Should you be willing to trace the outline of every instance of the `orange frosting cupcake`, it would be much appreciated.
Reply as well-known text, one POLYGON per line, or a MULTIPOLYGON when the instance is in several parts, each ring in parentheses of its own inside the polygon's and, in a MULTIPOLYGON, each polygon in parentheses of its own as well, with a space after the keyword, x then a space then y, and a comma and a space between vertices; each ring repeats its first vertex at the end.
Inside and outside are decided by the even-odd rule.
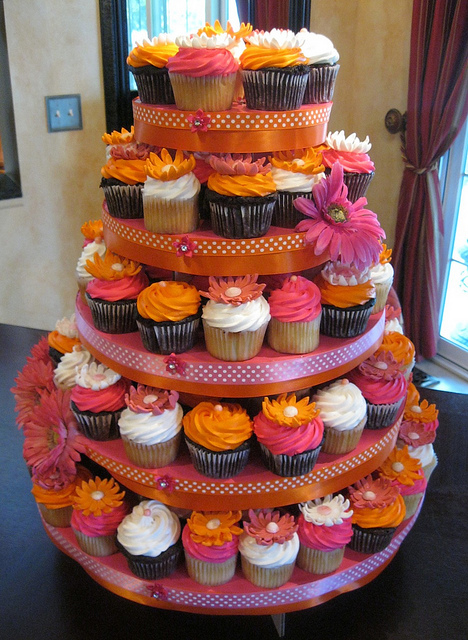
POLYGON ((309 175, 316 175, 326 171, 322 161, 322 154, 320 150, 313 147, 308 147, 310 148, 275 152, 269 159, 272 165, 277 168, 295 173, 301 173, 309 175))
POLYGON ((239 404, 224 403, 214 404, 210 402, 202 402, 184 416, 183 421, 184 434, 192 441, 212 451, 225 451, 235 449, 251 437, 253 430, 251 421, 246 411, 239 404))
POLYGON ((194 286, 182 281, 163 281, 152 284, 142 291, 138 296, 137 303, 138 312, 143 318, 152 320, 156 322, 172 321, 177 322, 197 313, 199 309, 201 301, 199 292, 194 286))
POLYGON ((116 158, 112 155, 101 170, 101 175, 106 179, 115 179, 128 185, 134 185, 144 183, 146 179, 145 166, 145 160, 137 158, 132 159, 116 158))
POLYGON ((107 281, 117 281, 127 277, 131 277, 136 275, 141 271, 142 267, 140 263, 131 260, 118 255, 108 250, 103 259, 98 253, 94 253, 93 260, 87 260, 86 269, 94 278, 107 281))
POLYGON ((410 367, 414 361, 415 353, 415 348, 411 340, 404 335, 394 331, 385 334, 381 344, 376 353, 383 351, 391 351, 395 359, 399 362, 403 363, 406 367, 410 367))
POLYGON ((358 305, 362 305, 375 296, 375 289, 370 279, 366 282, 352 286, 347 286, 333 285, 325 279, 319 274, 315 281, 321 292, 321 300, 322 304, 327 304, 335 307, 344 308, 358 305))

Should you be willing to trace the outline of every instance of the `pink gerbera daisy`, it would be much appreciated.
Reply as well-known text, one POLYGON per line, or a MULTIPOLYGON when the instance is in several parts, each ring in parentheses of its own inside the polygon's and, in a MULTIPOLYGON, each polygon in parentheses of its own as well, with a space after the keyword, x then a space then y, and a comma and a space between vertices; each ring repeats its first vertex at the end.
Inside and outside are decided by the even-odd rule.
POLYGON ((77 424, 70 408, 70 391, 56 389, 49 395, 45 395, 41 398, 41 402, 34 408, 24 428, 25 441, 23 447, 23 456, 27 464, 42 476, 46 476, 49 471, 54 473, 76 475, 76 464, 81 458, 80 453, 86 452, 83 437, 78 431, 77 424))
POLYGON ((46 336, 43 336, 36 345, 33 346, 31 350, 31 355, 27 358, 28 363, 33 360, 40 360, 46 364, 50 362, 49 347, 48 341, 46 336))
POLYGON ((352 203, 347 199, 348 188, 343 181, 343 167, 336 161, 328 176, 312 187, 313 200, 300 197, 294 200, 294 206, 311 220, 302 220, 296 227, 297 232, 306 232, 305 243, 314 245, 314 253, 319 256, 328 250, 331 260, 355 264, 360 270, 378 261, 382 249, 381 240, 386 236, 378 221, 376 214, 364 208, 368 200, 363 197, 352 203))
POLYGON ((15 379, 16 386, 10 389, 15 398, 15 410, 18 414, 16 419, 19 429, 29 420, 31 412, 41 401, 43 397, 53 392, 55 388, 53 380, 53 366, 50 358, 47 363, 39 359, 29 358, 22 370, 15 379))

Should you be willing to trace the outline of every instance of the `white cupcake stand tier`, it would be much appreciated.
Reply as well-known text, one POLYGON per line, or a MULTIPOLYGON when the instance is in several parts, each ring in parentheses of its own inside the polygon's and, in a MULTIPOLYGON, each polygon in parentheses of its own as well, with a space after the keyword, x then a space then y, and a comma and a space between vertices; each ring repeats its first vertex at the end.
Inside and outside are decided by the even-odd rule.
POLYGON ((239 566, 233 579, 224 585, 213 588, 200 585, 191 580, 182 565, 169 577, 155 581, 141 580, 131 573, 123 555, 119 553, 103 558, 89 556, 80 549, 71 528, 55 528, 42 521, 45 529, 52 541, 58 548, 80 564, 93 579, 108 590, 128 599, 149 606, 186 612, 222 615, 272 615, 280 636, 284 625, 284 614, 316 606, 339 595, 363 586, 378 576, 392 559, 415 522, 423 501, 414 516, 404 521, 397 530, 389 546, 379 553, 368 555, 346 549, 343 562, 337 570, 324 576, 310 574, 296 567, 289 582, 277 589, 262 589, 253 585, 243 577, 239 566))

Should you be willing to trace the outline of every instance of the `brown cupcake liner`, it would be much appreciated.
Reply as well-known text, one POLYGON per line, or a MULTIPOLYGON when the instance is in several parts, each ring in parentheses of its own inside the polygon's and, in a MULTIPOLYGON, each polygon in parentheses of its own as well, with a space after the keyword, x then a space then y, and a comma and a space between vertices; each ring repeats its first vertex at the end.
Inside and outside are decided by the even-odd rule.
POLYGON ((348 194, 347 196, 348 200, 354 203, 360 198, 365 196, 370 183, 374 175, 374 172, 368 173, 353 173, 344 171, 343 181, 348 188, 348 194))
POLYGON ((250 440, 245 442, 235 449, 218 452, 210 450, 196 443, 185 435, 185 441, 187 445, 193 466, 200 474, 214 478, 230 478, 238 474, 244 469, 247 464, 250 452, 250 440))
POLYGON ((324 441, 322 445, 322 452, 329 454, 341 454, 348 453, 355 449, 361 437, 366 421, 366 415, 355 428, 348 430, 340 431, 336 429, 325 427, 324 434, 324 441))
POLYGON ((187 351, 193 347, 196 337, 196 332, 200 322, 201 308, 197 313, 187 317, 183 320, 175 322, 156 322, 150 319, 147 319, 137 314, 137 324, 144 347, 150 352, 159 354, 168 355, 172 353, 179 353, 187 351))
POLYGON ((61 359, 64 354, 58 350, 50 346, 49 345, 48 353, 51 360, 54 366, 58 365, 61 359))
POLYGON ((117 539, 116 544, 119 551, 123 554, 127 561, 128 566, 131 572, 141 579, 151 580, 160 579, 168 576, 175 571, 181 557, 182 552, 182 548, 180 540, 156 557, 145 556, 141 555, 135 556, 129 553, 117 539))
POLYGON ((367 416, 366 429, 371 429, 376 430, 389 427, 395 420, 399 409, 404 399, 404 397, 397 402, 389 404, 374 404, 367 402, 367 416))
POLYGON ((338 63, 333 65, 311 65, 309 68, 309 74, 303 100, 303 104, 313 104, 326 103, 332 101, 337 76, 340 66, 338 63))
POLYGON ((233 332, 226 332, 221 329, 209 326, 204 319, 203 324, 206 348, 210 355, 221 360, 233 362, 249 360, 257 355, 261 349, 268 324, 267 322, 255 331, 233 332))
POLYGON ((135 67, 128 65, 129 71, 133 74, 137 88, 139 96, 141 102, 147 104, 175 104, 174 96, 167 68, 166 67, 160 68, 149 65, 141 67, 135 67))
POLYGON ((173 199, 162 199, 152 196, 145 196, 143 191, 143 199, 144 225, 146 229, 154 233, 167 234, 176 234, 189 233, 196 230, 199 222, 198 205, 198 193, 192 198, 181 201, 173 199))
POLYGON ((319 346, 320 336, 321 313, 315 319, 307 322, 283 322, 272 317, 268 325, 267 338, 268 345, 273 349, 279 353, 298 354, 304 354, 312 352, 319 346))
POLYGON ((131 185, 127 185, 123 183, 119 185, 106 185, 104 178, 101 182, 109 213, 112 217, 126 219, 132 219, 143 218, 142 184, 131 185))
POLYGON ((94 537, 88 536, 73 528, 74 533, 77 540, 78 544, 83 551, 89 555, 97 557, 103 557, 112 555, 118 551, 115 541, 116 539, 116 534, 94 537))
POLYGON ((333 572, 341 565, 344 555, 345 546, 343 547, 329 551, 325 551, 311 548, 301 544, 296 561, 297 566, 303 570, 311 573, 321 575, 333 572))
POLYGON ((49 509, 45 504, 41 503, 36 503, 42 516, 45 521, 52 526, 57 527, 69 527, 71 523, 71 519, 73 511, 72 505, 63 507, 56 509, 49 509))
POLYGON ((120 437, 118 422, 123 409, 112 412, 105 412, 93 413, 90 411, 80 411, 77 407, 75 403, 71 400, 71 409, 78 423, 79 430, 88 438, 99 441, 106 441, 116 439, 120 437))
POLYGON ((205 197, 209 205, 212 230, 216 235, 227 238, 253 238, 265 235, 270 227, 276 199, 276 192, 263 197, 245 197, 223 196, 207 188, 205 197))
POLYGON ((300 221, 307 219, 307 217, 294 207, 293 203, 296 198, 302 197, 312 200, 312 192, 292 192, 277 190, 277 198, 274 209, 271 222, 272 226, 294 229, 300 221))
POLYGON ((362 553, 371 554, 377 553, 385 549, 390 543, 397 528, 362 528, 355 524, 353 524, 353 536, 348 546, 351 549, 362 553))
POLYGON ((191 579, 200 584, 208 586, 216 586, 224 584, 230 581, 234 576, 236 568, 237 554, 222 563, 218 563, 203 561, 193 557, 185 549, 185 560, 187 571, 191 579))
POLYGON ((137 312, 137 308, 136 299, 109 301, 98 298, 93 298, 86 292, 85 297, 91 312, 93 322, 97 330, 110 334, 121 334, 134 332, 138 330, 136 322, 137 312))
POLYGON ((317 461, 321 449, 322 443, 317 448, 290 456, 285 454, 273 454, 266 446, 259 442, 262 460, 267 469, 276 475, 283 477, 290 477, 304 475, 312 471, 317 461))
POLYGON ((293 573, 295 565, 295 562, 275 568, 267 568, 255 565, 251 563, 243 556, 241 556, 242 571, 246 579, 253 584, 259 587, 266 588, 277 588, 283 585, 289 581, 293 573))
POLYGON ((344 338, 355 337, 364 333, 375 302, 374 297, 362 305, 358 305, 347 308, 340 308, 329 305, 322 304, 322 312, 320 332, 325 335, 338 338, 344 338))
POLYGON ((182 74, 169 72, 169 76, 177 108, 183 110, 223 111, 230 109, 234 98, 234 94, 236 83, 237 72, 225 75, 194 77, 186 76, 182 74))
POLYGON ((125 436, 121 436, 126 454, 129 460, 138 466, 144 468, 159 468, 164 467, 172 463, 176 458, 179 450, 182 434, 181 429, 174 437, 167 441, 149 445, 135 442, 125 436))
POLYGON ((309 74, 309 67, 305 65, 298 65, 290 68, 276 68, 272 67, 256 70, 242 70, 242 75, 246 104, 249 109, 273 111, 295 110, 300 108, 302 104, 309 74))

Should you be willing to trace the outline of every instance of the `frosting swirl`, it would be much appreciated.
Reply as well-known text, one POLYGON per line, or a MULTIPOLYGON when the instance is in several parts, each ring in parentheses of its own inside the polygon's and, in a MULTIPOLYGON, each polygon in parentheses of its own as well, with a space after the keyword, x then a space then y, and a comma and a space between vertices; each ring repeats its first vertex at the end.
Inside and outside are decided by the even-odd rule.
POLYGON ((180 48, 176 55, 167 61, 167 67, 170 75, 175 74, 179 74, 190 77, 219 76, 225 76, 238 73, 239 64, 229 50, 221 48, 180 48))
POLYGON ((127 64, 133 67, 137 68, 150 65, 158 68, 162 68, 166 66, 169 59, 178 53, 178 46, 175 44, 173 35, 162 33, 150 40, 144 39, 141 44, 137 44, 132 50, 127 58, 127 64))
POLYGON ((118 422, 121 435, 137 443, 148 445, 156 444, 168 441, 177 435, 181 431, 183 412, 182 407, 177 403, 173 409, 167 409, 157 416, 151 413, 136 413, 127 407, 122 413, 118 422))
POLYGON ((325 429, 332 428, 339 431, 350 430, 356 427, 365 417, 367 413, 367 407, 366 402, 361 392, 357 386, 345 379, 339 379, 323 389, 319 389, 313 396, 312 400, 316 403, 316 407, 320 410, 320 416, 323 422, 325 429))
POLYGON ((314 283, 301 276, 293 275, 283 281, 281 288, 272 290, 269 298, 270 312, 272 317, 283 322, 308 322, 318 317, 321 312, 321 298, 319 289, 314 283))
POLYGON ((184 434, 192 441, 212 451, 225 451, 235 449, 249 439, 253 433, 252 423, 246 411, 239 404, 224 403, 214 404, 210 402, 201 402, 184 416, 183 421, 184 434))
POLYGON ((203 307, 202 316, 203 320, 211 327, 222 329, 227 332, 256 331, 271 319, 269 304, 263 296, 261 297, 248 301, 237 306, 211 300, 203 307))
POLYGON ((120 544, 131 554, 135 556, 142 555, 156 558, 179 540, 181 526, 178 517, 161 503, 155 500, 145 500, 133 508, 132 512, 123 519, 117 530, 117 538, 120 544))
POLYGON ((160 281, 149 286, 140 293, 137 300, 137 306, 139 314, 144 318, 152 320, 156 322, 170 321, 177 322, 197 313, 201 302, 199 292, 194 286, 182 281, 160 281))

